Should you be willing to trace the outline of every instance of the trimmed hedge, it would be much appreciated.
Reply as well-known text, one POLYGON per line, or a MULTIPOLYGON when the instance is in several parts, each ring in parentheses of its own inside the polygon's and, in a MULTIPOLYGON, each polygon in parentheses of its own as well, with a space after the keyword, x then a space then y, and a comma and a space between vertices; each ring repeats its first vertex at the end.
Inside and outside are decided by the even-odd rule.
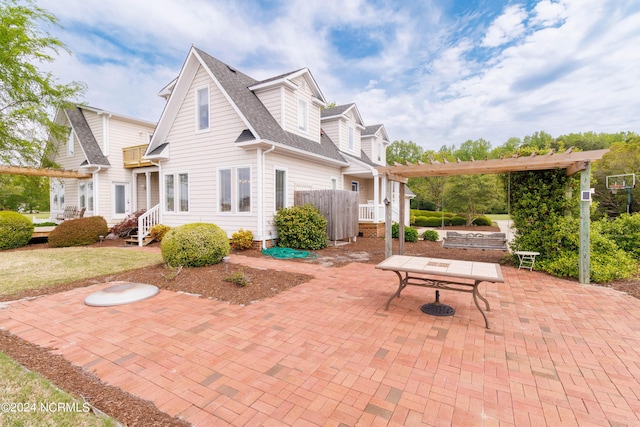
POLYGON ((482 216, 475 218, 472 222, 473 225, 480 226, 492 226, 493 224, 492 220, 489 217, 485 216, 482 216))
POLYGON ((431 241, 435 242, 439 240, 440 238, 438 233, 434 230, 425 230, 422 235, 423 240, 427 241, 431 241))
POLYGON ((99 236, 106 236, 110 231, 104 218, 100 216, 89 217, 69 220, 64 221, 53 230, 49 235, 48 242, 50 247, 61 247, 82 246, 92 244, 99 241, 99 236))
POLYGON ((326 234, 327 221, 322 215, 319 210, 309 203, 301 206, 296 206, 279 210, 274 217, 274 222, 276 226, 278 234, 278 246, 299 249, 306 249, 315 250, 323 248, 327 246, 327 232, 326 234))
POLYGON ((221 262, 223 258, 229 254, 230 250, 230 246, 228 236, 221 228, 214 224, 204 223, 192 223, 172 228, 166 233, 161 242, 161 252, 165 263, 171 267, 197 267, 215 264, 221 262))
POLYGON ((23 215, 19 213, 11 211, 0 211, 0 250, 17 248, 22 247, 27 245, 33 234, 34 224, 23 215))

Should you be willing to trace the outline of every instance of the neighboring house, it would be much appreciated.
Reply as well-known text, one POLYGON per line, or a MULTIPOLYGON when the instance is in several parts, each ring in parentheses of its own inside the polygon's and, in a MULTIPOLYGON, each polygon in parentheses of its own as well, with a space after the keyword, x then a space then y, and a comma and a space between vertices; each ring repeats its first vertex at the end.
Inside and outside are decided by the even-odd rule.
MULTIPOLYGON (((85 105, 57 111, 56 121, 69 127, 70 131, 66 141, 54 141, 55 147, 51 159, 62 168, 90 174, 91 178, 84 179, 50 178, 50 202, 51 218, 54 219, 63 213, 66 207, 76 207, 80 212, 84 207, 84 216, 103 216, 109 225, 115 225, 136 209, 143 209, 158 204, 159 200, 157 168, 147 168, 146 181, 141 181, 138 176, 132 174, 130 168, 139 166, 140 153, 144 153, 155 127, 154 123, 128 117, 85 105), (142 187, 152 189, 144 199, 134 198, 142 187)), ((146 165, 152 166, 147 160, 146 165)))

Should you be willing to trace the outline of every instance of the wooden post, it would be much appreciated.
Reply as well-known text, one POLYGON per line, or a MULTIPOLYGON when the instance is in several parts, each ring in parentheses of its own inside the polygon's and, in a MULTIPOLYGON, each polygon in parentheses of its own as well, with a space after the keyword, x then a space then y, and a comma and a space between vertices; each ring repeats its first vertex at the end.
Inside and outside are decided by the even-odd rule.
MULTIPOLYGON (((579 259, 579 282, 582 284, 590 284, 590 202, 580 200, 580 236, 579 259)), ((581 171, 580 182, 581 199, 584 192, 590 192, 590 162, 587 162, 586 168, 581 171)))
POLYGON ((401 256, 404 252, 404 248, 405 236, 404 230, 405 224, 405 195, 405 184, 399 181, 399 197, 398 195, 399 203, 399 245, 398 252, 401 256))
POLYGON ((384 201, 385 205, 385 258, 389 258, 392 254, 392 207, 391 203, 392 197, 392 181, 386 176, 386 193, 384 201))

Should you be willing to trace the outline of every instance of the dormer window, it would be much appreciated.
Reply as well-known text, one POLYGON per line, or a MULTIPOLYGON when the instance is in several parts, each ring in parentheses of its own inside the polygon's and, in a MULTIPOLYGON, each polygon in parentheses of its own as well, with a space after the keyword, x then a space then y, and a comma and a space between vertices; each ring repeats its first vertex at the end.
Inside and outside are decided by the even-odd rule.
POLYGON ((377 159, 380 163, 382 160, 382 147, 383 147, 381 142, 378 142, 377 145, 377 159))
POLYGON ((208 87, 203 87, 205 88, 198 89, 196 93, 197 111, 197 131, 204 131, 209 129, 209 91, 208 87))
POLYGON ((300 99, 298 103, 298 129, 303 132, 308 132, 308 104, 306 100, 300 99))

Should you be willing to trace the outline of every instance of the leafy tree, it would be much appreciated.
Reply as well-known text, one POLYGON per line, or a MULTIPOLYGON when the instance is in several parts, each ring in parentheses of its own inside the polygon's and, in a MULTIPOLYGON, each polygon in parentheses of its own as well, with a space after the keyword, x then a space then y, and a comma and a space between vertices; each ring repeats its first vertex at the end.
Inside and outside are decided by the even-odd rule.
POLYGON ((30 176, 10 175, 0 175, 0 209, 17 210, 21 208, 28 212, 36 210, 49 211, 49 180, 45 177, 30 176))
POLYGON ((406 142, 403 140, 396 140, 387 147, 386 156, 388 164, 393 165, 394 162, 403 163, 406 161, 413 163, 421 159, 423 151, 422 147, 411 141, 406 142))
POLYGON ((467 221, 467 225, 471 225, 475 219, 481 216, 489 211, 500 207, 504 207, 505 194, 501 187, 496 175, 464 175, 458 176, 450 177, 446 186, 445 195, 445 207, 447 211, 451 211, 464 213, 467 221))
POLYGON ((468 140, 461 144, 460 148, 454 152, 455 157, 463 161, 468 161, 472 159, 479 160, 487 158, 489 154, 491 148, 491 144, 487 141, 481 138, 481 139, 473 141, 472 140, 468 140))
POLYGON ((81 94, 84 88, 80 83, 59 84, 51 73, 43 72, 37 68, 37 63, 53 62, 55 54, 62 50, 67 50, 62 42, 43 32, 42 28, 48 25, 57 25, 57 20, 53 15, 36 5, 33 0, 0 0, 0 161, 7 163, 36 164, 42 157, 47 147, 47 137, 62 137, 66 131, 63 127, 53 122, 53 114, 58 108, 63 107, 73 98, 81 94))
MULTIPOLYGON (((626 212, 628 200, 628 194, 627 190, 622 190, 614 194, 606 188, 606 177, 611 175, 630 174, 640 171, 640 137, 634 137, 626 142, 617 142, 611 145, 610 150, 600 161, 594 163, 592 174, 595 182, 595 194, 594 198, 599 202, 596 209, 596 216, 603 216, 614 217, 626 212)), ((636 212, 640 211, 640 184, 636 188, 631 190, 632 196, 632 203, 630 207, 631 212, 636 212)))

